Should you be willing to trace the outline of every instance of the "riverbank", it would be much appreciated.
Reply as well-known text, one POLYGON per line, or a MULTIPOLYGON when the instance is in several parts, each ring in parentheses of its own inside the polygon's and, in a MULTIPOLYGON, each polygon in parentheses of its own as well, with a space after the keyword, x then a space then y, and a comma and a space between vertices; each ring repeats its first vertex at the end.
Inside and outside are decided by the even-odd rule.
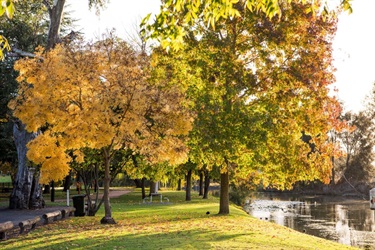
POLYGON ((142 203, 140 191, 135 191, 111 200, 113 216, 117 223, 116 225, 101 225, 100 220, 104 213, 102 208, 95 217, 77 217, 62 221, 38 228, 27 235, 5 241, 0 243, 0 249, 134 249, 353 249, 346 246, 319 238, 307 235, 278 225, 253 218, 248 215, 239 207, 231 206, 231 214, 227 216, 218 216, 219 203, 217 198, 211 197, 207 200, 203 200, 194 192, 191 202, 184 202, 185 192, 161 191, 164 203, 160 203, 158 199, 151 204, 142 203))

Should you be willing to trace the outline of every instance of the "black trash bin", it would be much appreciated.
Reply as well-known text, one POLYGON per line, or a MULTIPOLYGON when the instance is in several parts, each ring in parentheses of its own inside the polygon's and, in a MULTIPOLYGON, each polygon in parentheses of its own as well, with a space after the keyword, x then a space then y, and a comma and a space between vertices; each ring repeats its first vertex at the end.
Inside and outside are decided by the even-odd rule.
POLYGON ((77 196, 72 196, 73 201, 73 205, 76 210, 75 209, 74 215, 77 216, 85 216, 84 203, 84 197, 87 195, 75 195, 77 196))

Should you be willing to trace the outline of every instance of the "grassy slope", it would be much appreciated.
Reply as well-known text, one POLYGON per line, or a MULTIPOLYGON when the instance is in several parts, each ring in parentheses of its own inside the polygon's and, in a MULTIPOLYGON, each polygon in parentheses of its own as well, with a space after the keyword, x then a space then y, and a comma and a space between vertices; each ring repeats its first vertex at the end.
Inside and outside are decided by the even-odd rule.
POLYGON ((114 225, 101 225, 99 221, 103 214, 103 209, 100 210, 96 217, 87 217, 73 218, 38 228, 27 235, 23 236, 0 243, 0 249, 146 249, 290 249, 349 249, 349 247, 297 232, 293 230, 268 222, 258 220, 251 217, 237 207, 231 205, 231 216, 218 216, 218 199, 213 197, 208 200, 203 200, 194 193, 192 202, 184 202, 184 192, 163 191, 163 195, 168 197, 171 203, 163 205, 156 203, 149 205, 141 204, 140 192, 135 191, 120 198, 112 199, 113 216, 118 223, 114 225), (205 215, 207 211, 211 211, 209 215, 205 215))

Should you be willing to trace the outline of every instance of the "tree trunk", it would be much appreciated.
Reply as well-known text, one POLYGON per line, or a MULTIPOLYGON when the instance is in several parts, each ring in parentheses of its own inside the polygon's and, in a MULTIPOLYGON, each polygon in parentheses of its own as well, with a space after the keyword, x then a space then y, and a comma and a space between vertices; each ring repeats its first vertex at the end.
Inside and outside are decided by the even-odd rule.
POLYGON ((16 122, 13 128, 13 132, 14 140, 16 145, 18 157, 18 169, 12 193, 10 197, 9 204, 9 209, 35 209, 44 207, 45 204, 43 198, 41 190, 41 186, 39 184, 39 175, 36 169, 28 166, 28 161, 26 156, 27 152, 26 144, 37 136, 37 133, 30 133, 25 130, 25 126, 20 122, 16 122))
POLYGON ((71 184, 71 176, 70 174, 66 176, 64 182, 63 192, 67 192, 70 188, 71 184))
POLYGON ((45 202, 42 195, 42 187, 39 183, 39 176, 40 178, 39 172, 35 173, 34 174, 33 181, 31 191, 30 208, 35 209, 45 208, 45 202))
POLYGON ((203 182, 204 176, 203 171, 200 171, 199 187, 199 196, 203 196, 203 191, 204 187, 203 186, 203 182))
POLYGON ((54 202, 55 200, 55 192, 54 181, 52 181, 51 184, 51 194, 50 198, 51 202, 54 202))
POLYGON ((98 178, 99 180, 98 174, 99 170, 98 169, 98 164, 93 164, 90 170, 84 169, 79 169, 81 168, 76 169, 77 175, 83 182, 83 184, 85 192, 87 199, 87 215, 90 216, 95 216, 97 212, 100 208, 103 203, 104 197, 101 198, 103 199, 99 199, 99 192, 96 191, 100 188, 98 188, 98 178), (94 189, 95 195, 91 195, 91 191, 92 187, 94 189))
POLYGON ((210 184, 210 180, 209 173, 207 170, 205 170, 204 175, 204 186, 203 199, 208 199, 208 193, 210 184))
POLYGON ((186 201, 191 201, 191 193, 192 185, 191 181, 192 171, 191 169, 189 170, 188 171, 186 177, 186 201))
POLYGON ((104 189, 103 200, 105 212, 105 216, 101 219, 101 224, 116 224, 116 223, 112 217, 111 207, 110 202, 109 191, 111 178, 110 171, 110 154, 109 149, 105 148, 103 149, 104 159, 105 172, 104 181, 104 189))
POLYGON ((136 188, 141 188, 142 186, 142 180, 140 179, 134 179, 134 182, 136 186, 136 188))
POLYGON ((224 215, 230 214, 229 213, 229 173, 227 172, 221 174, 220 191, 220 205, 219 214, 224 215))
MULTIPOLYGON (((26 153, 27 151, 26 144, 31 140, 35 138, 37 134, 25 132, 25 126, 20 123, 14 125, 14 134, 17 150, 19 163, 18 164, 18 171, 13 191, 9 201, 9 208, 14 209, 20 209, 39 208, 44 207, 44 201, 42 195, 41 188, 39 184, 39 176, 35 171, 30 169, 27 165, 26 153)), ((54 47, 60 40, 59 35, 63 11, 65 3, 65 0, 54 0, 51 7, 46 0, 45 4, 49 13, 50 23, 46 49, 48 50, 54 47)))
POLYGON ((146 178, 144 176, 141 181, 141 185, 142 195, 142 201, 145 197, 146 198, 145 186, 145 182, 146 178))
POLYGON ((152 193, 153 194, 158 193, 158 181, 154 182, 155 181, 150 180, 150 191, 149 193, 150 197, 152 193))
POLYGON ((177 191, 181 191, 182 187, 181 189, 181 184, 182 180, 180 179, 178 179, 178 182, 177 191))
POLYGON ((50 194, 50 190, 51 192, 50 188, 51 189, 49 184, 48 184, 44 185, 43 195, 44 194, 50 194))
POLYGON ((54 48, 54 46, 58 43, 60 43, 60 39, 59 34, 60 32, 61 22, 63 14, 64 4, 65 6, 65 0, 54 0, 52 6, 46 4, 47 9, 48 9, 50 20, 49 32, 48 33, 47 44, 46 49, 48 50, 54 48))
POLYGON ((334 164, 335 160, 334 156, 331 156, 332 166, 332 172, 331 172, 332 174, 330 182, 331 185, 334 185, 335 183, 335 166, 334 164))

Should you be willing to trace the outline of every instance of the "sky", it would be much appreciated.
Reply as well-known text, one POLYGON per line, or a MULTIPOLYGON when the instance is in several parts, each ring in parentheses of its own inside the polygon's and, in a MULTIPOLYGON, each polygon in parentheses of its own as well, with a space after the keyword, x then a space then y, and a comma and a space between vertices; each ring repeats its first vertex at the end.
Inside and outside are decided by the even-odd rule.
MULTIPOLYGON (((333 85, 339 90, 335 95, 343 102, 345 110, 356 112, 362 110, 365 97, 369 95, 375 82, 375 0, 353 0, 352 6, 354 10, 352 14, 343 13, 339 17, 338 28, 336 36, 333 43, 334 51, 334 65, 337 70, 335 74, 337 82, 333 85)), ((159 10, 159 0, 135 0, 131 1, 119 0, 111 0, 104 11, 103 9, 99 16, 95 14, 95 10, 88 11, 88 0, 67 0, 67 5, 69 5, 66 10, 71 11, 71 17, 80 19, 77 23, 77 29, 84 33, 86 39, 94 39, 99 37, 108 30, 115 28, 117 34, 121 37, 126 37, 130 34, 134 34, 136 26, 144 16, 150 13, 157 13, 159 10)))

